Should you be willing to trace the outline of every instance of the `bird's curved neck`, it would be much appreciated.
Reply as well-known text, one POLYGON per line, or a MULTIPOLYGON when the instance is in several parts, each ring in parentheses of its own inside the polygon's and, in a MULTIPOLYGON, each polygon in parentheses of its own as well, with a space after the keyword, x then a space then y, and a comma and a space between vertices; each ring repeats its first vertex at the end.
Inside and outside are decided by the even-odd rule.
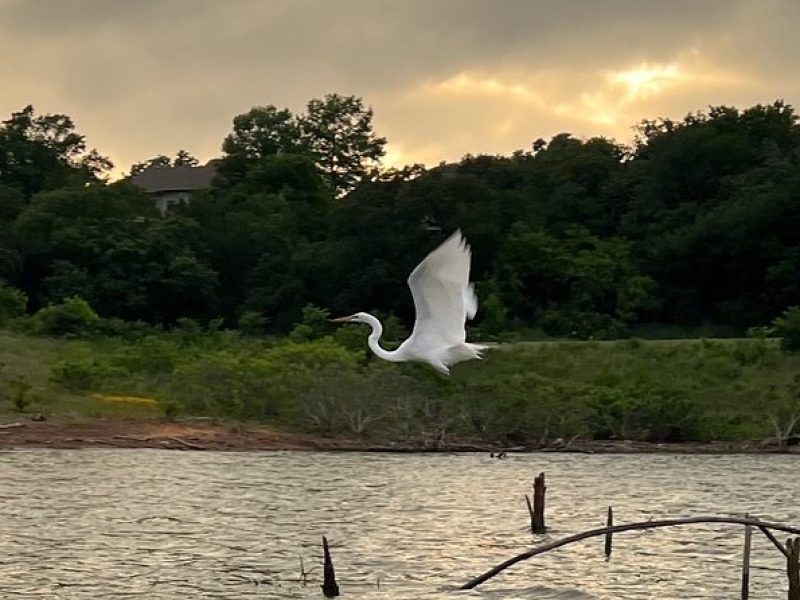
POLYGON ((372 330, 368 340, 368 345, 375 355, 384 360, 391 361, 396 361, 400 359, 397 356, 397 350, 393 351, 389 351, 384 349, 380 346, 379 341, 383 332, 383 328, 381 322, 373 315, 365 313, 365 317, 372 330))

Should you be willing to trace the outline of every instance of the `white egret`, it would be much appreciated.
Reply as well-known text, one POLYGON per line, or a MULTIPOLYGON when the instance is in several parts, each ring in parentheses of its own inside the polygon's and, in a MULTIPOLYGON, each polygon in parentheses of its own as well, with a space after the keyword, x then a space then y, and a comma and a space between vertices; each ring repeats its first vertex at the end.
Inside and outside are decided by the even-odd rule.
POLYGON ((479 358, 484 346, 466 342, 465 320, 474 318, 478 305, 473 286, 469 281, 471 252, 461 232, 457 230, 438 247, 427 255, 412 272, 408 279, 416 310, 416 319, 411 336, 394 351, 385 350, 378 344, 383 331, 382 323, 374 316, 365 312, 360 312, 332 320, 335 322, 365 323, 373 329, 367 341, 370 348, 379 358, 393 362, 414 361, 427 363, 442 374, 449 374, 449 366, 459 362, 479 358))

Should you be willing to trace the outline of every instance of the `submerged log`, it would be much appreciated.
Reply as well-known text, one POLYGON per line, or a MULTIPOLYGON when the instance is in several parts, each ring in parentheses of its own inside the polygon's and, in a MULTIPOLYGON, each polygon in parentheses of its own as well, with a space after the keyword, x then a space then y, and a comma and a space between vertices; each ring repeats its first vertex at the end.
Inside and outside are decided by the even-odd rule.
POLYGON ((323 543, 324 563, 323 583, 321 587, 324 595, 328 598, 336 597, 340 595, 339 588, 335 578, 335 573, 326 537, 324 535, 322 538, 323 543))

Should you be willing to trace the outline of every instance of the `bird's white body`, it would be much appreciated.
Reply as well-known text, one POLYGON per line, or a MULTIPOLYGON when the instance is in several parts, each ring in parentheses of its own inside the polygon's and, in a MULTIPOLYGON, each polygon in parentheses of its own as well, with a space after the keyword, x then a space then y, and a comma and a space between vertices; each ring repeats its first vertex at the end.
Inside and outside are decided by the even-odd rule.
POLYGON ((466 342, 465 321, 473 318, 477 310, 477 299, 469 279, 471 252, 460 231, 456 232, 428 255, 412 272, 408 279, 416 310, 416 320, 411 336, 394 351, 383 350, 379 342, 383 330, 380 321, 371 314, 362 312, 335 321, 369 324, 372 329, 368 342, 370 349, 380 358, 391 362, 414 361, 427 363, 443 374, 449 374, 449 366, 466 360, 479 359, 483 346, 466 342))

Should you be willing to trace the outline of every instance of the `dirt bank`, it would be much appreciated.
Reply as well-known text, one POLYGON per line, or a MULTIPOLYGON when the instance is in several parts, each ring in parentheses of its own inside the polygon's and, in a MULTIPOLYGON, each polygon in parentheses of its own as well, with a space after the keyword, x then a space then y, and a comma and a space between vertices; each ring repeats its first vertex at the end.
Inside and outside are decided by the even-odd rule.
MULTIPOLYGON (((661 444, 627 441, 599 441, 577 440, 567 446, 558 440, 545 447, 525 446, 506 447, 501 444, 471 439, 459 439, 441 435, 400 440, 372 438, 338 437, 288 432, 269 427, 253 425, 241 426, 198 420, 174 422, 131 420, 110 420, 100 419, 78 422, 37 421, 30 417, 7 417, 0 419, 0 449, 32 448, 152 448, 186 450, 246 451, 272 450, 327 451, 417 452, 519 452, 648 453, 714 454, 721 453, 773 453, 783 451, 774 444, 762 442, 728 442, 661 444)), ((794 445, 784 451, 800 454, 800 446, 794 445)))

